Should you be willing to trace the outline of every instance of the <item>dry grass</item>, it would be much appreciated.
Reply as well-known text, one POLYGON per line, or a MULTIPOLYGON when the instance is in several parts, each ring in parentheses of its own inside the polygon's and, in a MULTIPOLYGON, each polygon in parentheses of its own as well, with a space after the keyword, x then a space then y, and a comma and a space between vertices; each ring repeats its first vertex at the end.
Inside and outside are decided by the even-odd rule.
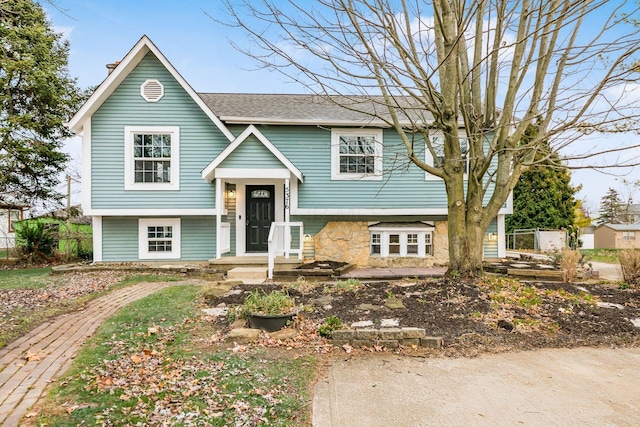
POLYGON ((627 284, 636 286, 640 284, 640 251, 630 249, 620 251, 619 256, 619 260, 623 277, 623 279, 627 284))
POLYGON ((566 283, 572 283, 575 279, 579 265, 578 265, 581 255, 579 251, 567 248, 563 248, 561 252, 560 265, 560 269, 562 274, 563 282, 566 283))

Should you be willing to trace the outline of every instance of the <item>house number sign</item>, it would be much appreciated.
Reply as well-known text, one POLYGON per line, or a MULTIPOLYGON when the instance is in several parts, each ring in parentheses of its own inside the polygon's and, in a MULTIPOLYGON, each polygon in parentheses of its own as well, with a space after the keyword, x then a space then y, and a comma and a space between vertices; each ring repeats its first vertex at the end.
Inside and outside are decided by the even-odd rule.
POLYGON ((251 193, 251 198, 256 199, 265 199, 270 198, 270 192, 267 190, 262 189, 260 190, 253 190, 251 193))

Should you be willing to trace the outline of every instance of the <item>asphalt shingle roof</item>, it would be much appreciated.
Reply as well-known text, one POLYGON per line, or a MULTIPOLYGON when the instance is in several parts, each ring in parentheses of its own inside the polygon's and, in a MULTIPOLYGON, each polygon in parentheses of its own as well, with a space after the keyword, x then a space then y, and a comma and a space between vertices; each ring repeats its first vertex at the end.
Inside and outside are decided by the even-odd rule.
MULTIPOLYGON (((198 93, 208 107, 223 121, 227 123, 258 124, 267 124, 271 123, 292 124, 363 125, 384 126, 384 122, 371 116, 388 117, 389 114, 380 97, 352 97, 338 96, 332 97, 333 102, 327 98, 315 95, 293 94, 250 94, 228 93, 198 93), (360 111, 353 111, 349 106, 360 111)), ((431 114, 426 113, 425 120, 430 124, 433 120, 431 114)))

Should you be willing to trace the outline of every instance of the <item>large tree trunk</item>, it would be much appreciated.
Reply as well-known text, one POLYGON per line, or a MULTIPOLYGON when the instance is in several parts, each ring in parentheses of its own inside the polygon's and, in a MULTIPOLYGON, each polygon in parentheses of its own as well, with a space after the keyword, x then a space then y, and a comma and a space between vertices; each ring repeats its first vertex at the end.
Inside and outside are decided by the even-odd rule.
POLYGON ((455 179, 447 180, 447 184, 448 207, 449 214, 448 219, 449 265, 447 273, 447 277, 457 277, 474 278, 482 275, 483 250, 484 236, 486 229, 481 220, 481 210, 474 204, 474 198, 469 199, 470 204, 465 203, 463 177, 460 173, 455 179))

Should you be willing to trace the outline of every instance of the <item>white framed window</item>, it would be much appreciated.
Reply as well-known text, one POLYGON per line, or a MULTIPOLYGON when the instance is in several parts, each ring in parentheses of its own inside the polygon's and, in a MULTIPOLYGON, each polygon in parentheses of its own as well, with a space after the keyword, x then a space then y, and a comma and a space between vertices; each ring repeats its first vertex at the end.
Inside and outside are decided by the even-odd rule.
POLYGON ((623 232, 623 240, 628 241, 635 241, 635 231, 627 231, 623 232))
POLYGON ((434 227, 425 225, 423 226, 408 226, 404 227, 401 225, 377 225, 369 227, 370 233, 370 253, 372 256, 391 257, 424 257, 433 255, 433 237, 434 227))
POLYGON ((424 237, 425 247, 425 254, 428 255, 433 255, 433 234, 431 233, 426 233, 424 237))
POLYGON ((380 255, 381 253, 381 234, 379 233, 375 232, 371 233, 371 254, 374 255, 380 255))
MULTIPOLYGON (((435 167, 442 166, 444 163, 444 136, 441 134, 437 134, 431 137, 431 142, 436 155, 435 158, 426 145, 425 146, 425 163, 435 167)), ((465 177, 468 173, 469 163, 468 159, 469 153, 469 148, 468 139, 465 135, 464 137, 459 137, 461 151, 464 158, 464 171, 465 177)), ((442 179, 425 171, 425 180, 440 180, 442 179)))
POLYGON ((141 218, 139 221, 139 258, 155 260, 158 259, 179 259, 181 256, 181 222, 180 218, 141 218))
POLYGON ((179 190, 179 127, 169 126, 153 126, 139 127, 125 126, 125 190, 179 190))
POLYGON ((9 210, 8 221, 8 228, 9 232, 14 232, 15 230, 15 225, 14 227, 15 222, 22 220, 22 211, 20 210, 11 209, 9 210))
POLYGON ((382 175, 383 162, 382 155, 382 136, 383 134, 381 129, 332 129, 331 155, 332 163, 332 167, 331 176, 332 180, 382 180, 382 175))
POLYGON ((408 233, 406 236, 406 250, 408 255, 417 255, 419 251, 418 237, 418 233, 408 233))

